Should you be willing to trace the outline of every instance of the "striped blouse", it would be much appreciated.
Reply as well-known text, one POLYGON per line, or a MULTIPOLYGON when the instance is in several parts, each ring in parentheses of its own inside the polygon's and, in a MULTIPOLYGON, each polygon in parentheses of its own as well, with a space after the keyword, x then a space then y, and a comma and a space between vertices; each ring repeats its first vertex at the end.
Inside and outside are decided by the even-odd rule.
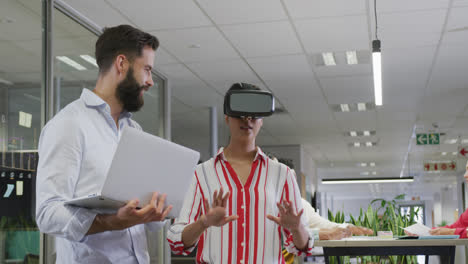
MULTIPOLYGON (((222 188, 230 193, 227 208, 228 215, 239 215, 238 219, 221 227, 210 227, 199 237, 196 258, 196 263, 284 263, 282 252, 283 245, 288 251, 297 255, 310 255, 313 244, 313 235, 309 232, 309 242, 305 251, 299 251, 294 245, 291 233, 287 229, 282 228, 272 221, 266 218, 266 214, 278 215, 278 209, 276 203, 285 200, 290 201, 298 212, 302 209, 301 197, 294 174, 287 166, 270 159, 258 148, 249 177, 244 186, 240 181, 235 172, 225 157, 222 148, 215 157, 197 166, 191 185, 185 199, 180 214, 168 231, 168 241, 172 251, 176 254, 187 255, 196 247, 184 248, 181 236, 184 228, 195 221, 206 212, 202 201, 206 197, 211 205, 214 191, 222 188)), ((307 223, 304 213, 301 222, 307 223)))

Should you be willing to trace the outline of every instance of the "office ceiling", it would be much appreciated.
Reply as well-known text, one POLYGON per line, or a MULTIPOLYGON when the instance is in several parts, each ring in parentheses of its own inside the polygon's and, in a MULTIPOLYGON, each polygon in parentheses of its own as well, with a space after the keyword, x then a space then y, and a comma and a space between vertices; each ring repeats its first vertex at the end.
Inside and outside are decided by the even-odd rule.
MULTIPOLYGON (((319 168, 319 176, 324 178, 377 177, 392 177, 411 174, 418 175, 418 182, 437 182, 453 185, 455 173, 429 174, 423 172, 423 162, 427 160, 459 160, 458 175, 464 168, 462 156, 451 154, 468 145, 468 52, 468 0, 377 0, 378 35, 382 42, 383 105, 364 112, 336 112, 334 107, 338 104, 374 103, 372 68, 370 62, 371 42, 375 37, 374 1, 360 0, 177 0, 141 0, 137 1, 115 0, 66 0, 65 2, 101 27, 124 23, 132 24, 152 33, 160 39, 161 46, 156 55, 155 67, 170 80, 172 91, 172 136, 175 141, 199 149, 206 160, 209 156, 209 106, 216 106, 218 110, 220 145, 224 145, 228 137, 226 128, 223 123, 222 106, 223 94, 233 82, 250 82, 273 92, 280 106, 285 112, 266 119, 258 144, 263 145, 302 144, 307 156, 314 160, 319 168), (421 147, 415 144, 414 133, 442 132, 441 145, 421 147), (335 52, 337 66, 323 66, 320 62, 321 52, 335 52), (358 51, 359 65, 346 65, 344 52, 358 51), (352 131, 376 131, 369 137, 351 137, 346 133, 352 131), (374 147, 351 147, 355 141, 377 143, 374 147), (362 163, 376 162, 376 166, 371 168, 358 166, 362 163), (450 139, 458 139, 455 144, 446 144, 450 139)), ((13 30, 8 37, 26 48, 31 44, 30 40, 15 39, 13 30)), ((352 192, 346 187, 322 187, 327 191, 352 192)), ((40 31, 33 31, 32 38, 40 41, 40 31)), ((391 189, 402 190, 403 184, 394 184, 391 189)), ((22 0, 22 5, 31 6, 34 1, 22 0)), ((4 47, 0 47, 0 52, 10 53, 4 47)), ((63 33, 64 41, 70 37, 63 33)), ((73 37, 81 38, 77 32, 73 37)))

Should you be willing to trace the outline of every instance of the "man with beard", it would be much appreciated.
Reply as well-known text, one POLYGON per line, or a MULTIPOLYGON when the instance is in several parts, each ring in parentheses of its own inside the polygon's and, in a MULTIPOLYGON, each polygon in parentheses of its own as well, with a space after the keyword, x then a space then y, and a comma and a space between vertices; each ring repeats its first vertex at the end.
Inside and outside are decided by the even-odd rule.
POLYGON ((139 205, 139 200, 132 200, 115 213, 107 214, 100 211, 64 205, 65 201, 97 192, 101 189, 118 143, 122 129, 126 126, 141 128, 131 117, 131 113, 139 110, 143 105, 143 93, 153 86, 152 70, 155 53, 159 43, 156 37, 127 25, 122 25, 106 29, 96 42, 96 60, 99 67, 99 76, 93 92, 83 88, 81 97, 67 106, 48 122, 42 131, 39 144, 39 160, 37 177, 36 216, 37 225, 42 232, 56 236, 57 263, 149 263, 144 223, 163 221, 172 206, 165 207, 165 196, 155 192, 150 203, 139 205))

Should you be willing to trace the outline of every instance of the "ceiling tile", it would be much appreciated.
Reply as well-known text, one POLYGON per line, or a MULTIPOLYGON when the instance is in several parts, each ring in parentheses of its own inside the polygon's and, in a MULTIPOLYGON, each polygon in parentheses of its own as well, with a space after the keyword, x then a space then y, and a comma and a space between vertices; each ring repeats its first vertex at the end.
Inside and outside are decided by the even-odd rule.
POLYGON ((352 16, 301 20, 295 21, 296 26, 300 37, 304 44, 306 50, 310 53, 317 53, 329 51, 363 50, 368 50, 370 46, 366 16, 362 15, 363 16, 352 16))
POLYGON ((468 27, 468 16, 466 15, 468 11, 468 7, 461 7, 457 8, 452 8, 450 12, 449 18, 446 26, 447 30, 448 31, 465 28, 466 27, 468 27))
POLYGON ((338 0, 320 0, 316 1, 304 0, 289 0, 285 2, 285 6, 286 5, 292 18, 296 19, 299 18, 306 18, 329 17, 335 16, 358 15, 364 15, 366 11, 365 1, 357 0, 350 0, 346 1, 338 0))
POLYGON ((436 46, 425 46, 427 47, 391 49, 386 49, 382 51, 382 68, 385 73, 403 73, 406 75, 409 73, 424 73, 428 72, 432 64, 436 49, 436 46))
POLYGON ((468 54, 466 51, 466 45, 449 45, 445 45, 441 46, 439 52, 437 60, 433 70, 433 74, 429 86, 428 93, 443 93, 452 90, 463 89, 468 90, 468 76, 466 73, 466 65, 468 61, 468 54))
POLYGON ((254 74, 250 68, 241 60, 230 60, 226 61, 208 62, 196 63, 192 63, 187 65, 195 72, 204 80, 208 82, 214 86, 220 93, 224 93, 233 83, 238 82, 245 82, 253 84, 258 84, 259 82, 258 78, 254 74))
POLYGON ((329 104, 353 103, 366 102, 374 102, 373 82, 372 75, 367 76, 355 76, 347 77, 325 78, 321 78, 320 80, 324 89, 325 94, 328 100, 329 104))
POLYGON ((130 22, 121 13, 116 10, 111 6, 104 0, 65 0, 65 2, 78 12, 86 17, 101 27, 108 27, 115 26, 121 24, 129 24, 130 22), (102 11, 105 10, 105 12, 102 11))
POLYGON ((181 64, 169 64, 167 65, 162 65, 157 68, 160 70, 168 77, 172 87, 172 85, 179 86, 187 86, 193 83, 198 84, 203 82, 195 75, 185 66, 181 64))
POLYGON ((287 18, 280 1, 259 0, 252 1, 250 0, 238 0, 234 1, 228 0, 219 0, 215 1, 209 0, 196 0, 213 20, 219 25, 260 22, 286 19, 287 18))
POLYGON ((187 63, 231 59, 240 58, 235 51, 219 32, 216 28, 212 27, 186 29, 167 31, 159 31, 149 32, 158 37, 162 46, 173 54, 181 61, 187 63))
POLYGON ((155 57, 154 65, 158 66, 160 65, 169 64, 173 64, 178 62, 175 58, 166 51, 163 47, 159 47, 156 52, 155 57))
POLYGON ((125 14, 130 20, 140 27, 147 31, 166 29, 177 29, 181 28, 207 26, 212 25, 209 20, 192 0, 179 0, 175 1, 169 0, 159 0, 155 1, 151 0, 140 0, 137 5, 134 1, 120 0, 113 0, 107 3, 109 3, 115 7, 121 12, 125 14))
POLYGON ((314 69, 317 74, 318 77, 338 77, 342 76, 361 75, 367 75, 372 74, 372 68, 371 64, 359 64, 355 65, 345 65, 325 66, 315 67, 314 69))
POLYGON ((468 6, 465 7, 453 8, 452 7, 446 28, 446 32, 444 36, 443 43, 459 43, 468 44, 468 16, 466 15, 468 11, 468 6))
POLYGON ((291 79, 301 79, 314 76, 312 72, 308 63, 305 55, 301 54, 302 55, 294 55, 280 56, 260 58, 251 58, 247 59, 248 62, 261 77, 262 79, 275 81, 284 79, 285 77, 291 79))
POLYGON ((251 57, 272 56, 276 55, 300 53, 302 52, 300 45, 294 33, 293 29, 288 21, 280 21, 276 22, 270 22, 224 26, 220 27, 230 40, 237 48, 244 57, 251 57))
POLYGON ((435 10, 419 11, 403 13, 392 13, 380 15, 378 22, 378 35, 382 42, 382 51, 384 48, 407 47, 411 47, 429 45, 436 45, 439 40, 446 13, 446 10, 439 9, 435 10))
POLYGON ((41 39, 42 34, 41 31, 41 16, 28 8, 25 8, 20 2, 12 0, 4 0, 0 2, 0 17, 12 20, 12 23, 0 23, 0 40, 22 40, 41 39))
POLYGON ((339 112, 335 113, 336 120, 338 121, 340 126, 343 130, 342 132, 353 130, 361 131, 364 130, 374 130, 377 126, 377 120, 375 111, 364 111, 362 112, 353 112, 347 113, 339 112))
MULTIPOLYGON (((390 1, 377 1, 377 9, 378 13, 383 13, 383 12, 387 13, 394 12, 402 12, 418 10, 433 9, 445 9, 449 7, 450 0, 414 0, 410 1, 404 0, 394 0, 390 1)), ((372 3, 371 5, 372 9, 373 7, 372 3)))

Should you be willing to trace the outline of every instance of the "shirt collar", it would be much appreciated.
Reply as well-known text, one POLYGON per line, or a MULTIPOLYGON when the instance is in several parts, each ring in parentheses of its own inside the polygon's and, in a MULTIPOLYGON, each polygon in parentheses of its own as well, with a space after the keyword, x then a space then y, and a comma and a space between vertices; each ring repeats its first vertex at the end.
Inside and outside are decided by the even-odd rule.
MULTIPOLYGON (((257 146, 257 152, 255 156, 254 161, 259 160, 259 159, 263 162, 265 162, 268 158, 266 154, 262 151, 260 147, 257 146)), ((222 146, 218 151, 215 157, 215 160, 221 159, 222 160, 227 161, 224 154, 224 149, 222 146)))
MULTIPOLYGON (((90 90, 85 88, 84 88, 80 97, 88 107, 106 108, 110 113, 110 108, 106 102, 100 97, 90 90)), ((121 113, 120 117, 123 118, 130 118, 132 117, 132 113, 125 111, 121 113)))

